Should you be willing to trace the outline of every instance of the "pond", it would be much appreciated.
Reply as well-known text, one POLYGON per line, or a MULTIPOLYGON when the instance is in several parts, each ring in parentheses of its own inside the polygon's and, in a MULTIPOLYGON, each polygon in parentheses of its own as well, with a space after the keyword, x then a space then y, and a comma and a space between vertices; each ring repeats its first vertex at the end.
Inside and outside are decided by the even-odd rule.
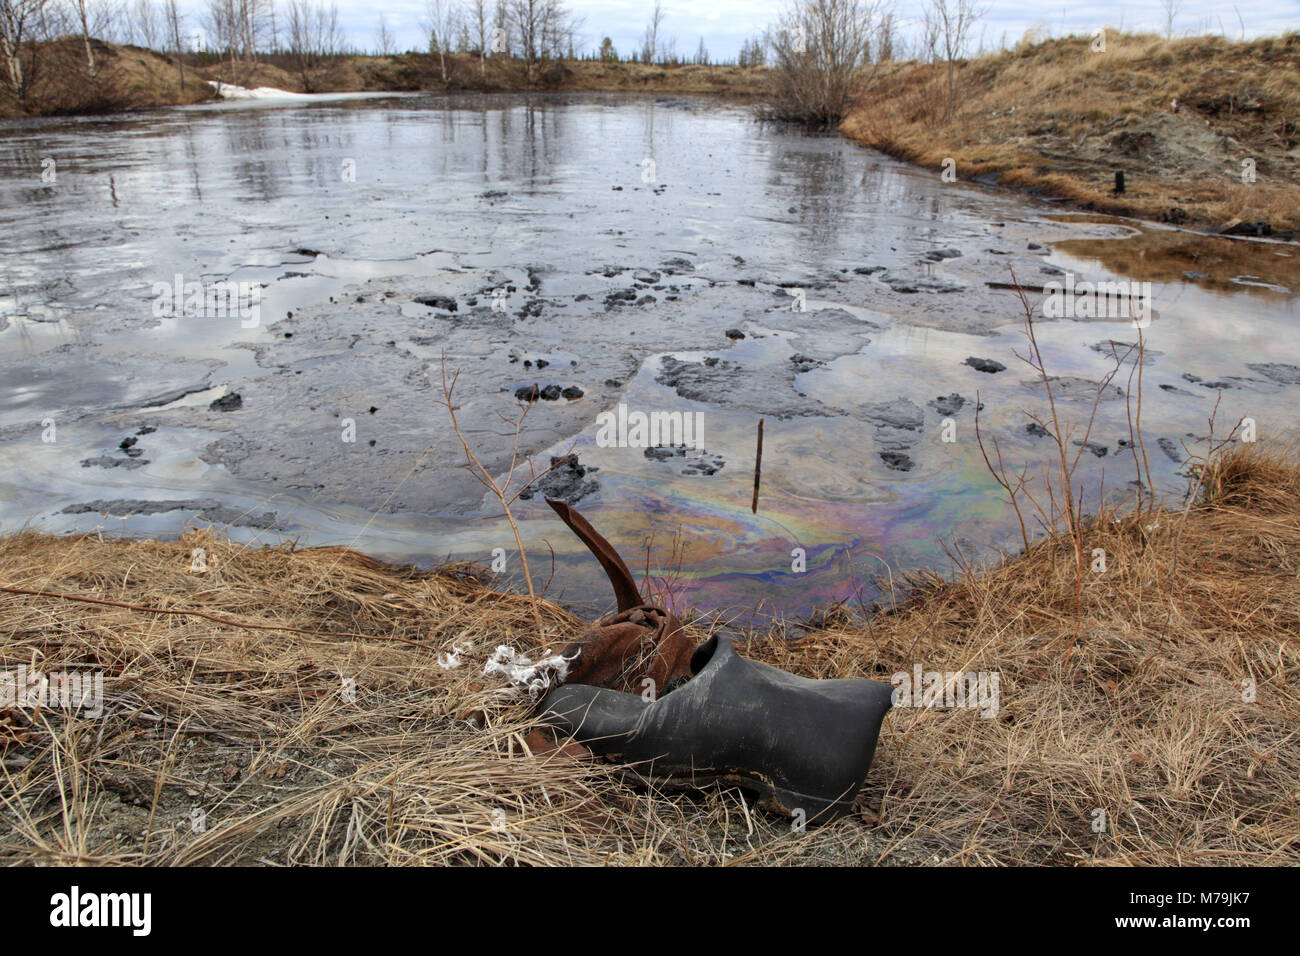
MULTIPOLYGON (((1053 204, 943 178, 829 136, 813 137, 758 122, 749 108, 713 100, 626 94, 377 95, 236 102, 98 118, 0 123, 0 529, 164 536, 211 524, 248 543, 344 544, 398 562, 495 561, 519 585, 513 535, 492 495, 472 476, 442 400, 445 368, 463 437, 498 482, 519 450, 515 482, 567 455, 541 489, 566 497, 681 606, 693 605, 742 622, 880 594, 878 579, 924 568, 951 574, 953 553, 984 562, 1020 545, 1019 522, 986 467, 974 427, 977 395, 986 447, 994 437, 1008 466, 1036 476, 1056 455, 1054 442, 1026 428, 1049 408, 1028 355, 1019 297, 989 283, 1148 282, 1153 310, 1143 333, 1141 428, 1157 493, 1180 501, 1189 454, 1203 452, 1212 413, 1217 437, 1250 417, 1261 441, 1285 437, 1300 405, 1295 246, 1214 239, 1102 217, 1065 215, 1053 204), (621 414, 698 423, 688 447, 653 447, 600 425, 621 414), (752 514, 756 428, 765 419, 759 509, 752 514)), ((1062 416, 1081 442, 1100 383, 1139 335, 1132 318, 1107 312, 1034 323, 1062 416)), ((513 506, 539 588, 590 613, 610 606, 601 571, 536 493, 513 506)), ((1129 441, 1138 380, 1132 353, 1103 393, 1078 467, 1087 512, 1104 496, 1133 494, 1139 472, 1129 441)))

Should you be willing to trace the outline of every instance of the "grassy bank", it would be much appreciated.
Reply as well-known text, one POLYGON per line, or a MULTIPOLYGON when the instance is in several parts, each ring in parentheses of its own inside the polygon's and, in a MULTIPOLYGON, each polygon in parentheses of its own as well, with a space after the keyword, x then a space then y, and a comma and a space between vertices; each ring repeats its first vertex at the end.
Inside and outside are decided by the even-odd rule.
POLYGON ((1175 40, 1108 33, 1105 52, 1094 52, 1089 37, 1052 40, 959 63, 950 113, 946 90, 946 66, 902 62, 879 66, 859 104, 840 128, 857 142, 939 171, 947 157, 954 159, 960 179, 979 177, 1065 199, 1084 209, 1217 227, 1233 220, 1269 222, 1274 230, 1300 231, 1300 33, 1236 44, 1214 36, 1175 40), (1257 181, 1246 185, 1241 178, 1243 159, 1255 160, 1257 181), (1126 193, 1113 194, 1115 170, 1126 172, 1126 193))
POLYGON ((90 45, 95 64, 93 72, 89 67, 85 47, 80 39, 66 38, 31 46, 25 58, 26 89, 20 101, 8 87, 0 87, 0 118, 31 116, 97 114, 144 108, 189 104, 214 98, 214 91, 194 70, 182 68, 173 58, 161 56, 150 51, 91 40, 90 45))
POLYGON ((522 60, 457 54, 446 56, 446 80, 438 57, 425 54, 409 53, 391 56, 345 56, 315 70, 300 71, 290 55, 267 57, 255 64, 239 64, 233 71, 229 63, 216 63, 202 68, 205 77, 250 87, 267 86, 298 92, 374 92, 434 90, 442 91, 471 90, 514 92, 532 89, 556 91, 631 91, 685 94, 722 94, 756 98, 764 92, 765 71, 735 67, 686 65, 670 67, 633 63, 569 60, 538 64, 530 74, 522 60))
MULTIPOLYGON (((823 863, 1247 864, 1300 862, 1300 751, 1295 741, 1300 685, 1300 465, 1241 447, 1216 460, 1180 534, 1181 511, 1099 520, 1088 535, 1110 555, 1106 572, 1087 575, 1079 618, 1070 542, 1051 538, 987 571, 970 570, 951 581, 923 580, 904 604, 866 623, 834 608, 813 627, 753 637, 745 652, 809 676, 888 676, 903 669, 990 671, 1001 674, 1001 704, 995 719, 964 709, 895 709, 888 719, 858 815, 805 833, 756 810, 735 790, 697 795, 639 793, 622 784, 614 767, 527 748, 532 709, 471 661, 447 671, 436 657, 466 639, 487 653, 499 643, 536 650, 529 599, 492 590, 483 574, 462 565, 427 573, 388 567, 344 549, 242 548, 207 530, 168 543, 22 534, 0 539, 0 584, 32 593, 0 592, 0 668, 101 669, 107 703, 99 719, 56 711, 0 710, 0 859, 7 862, 624 864, 823 863), (204 548, 206 572, 192 572, 194 548, 204 548), (1107 812, 1103 831, 1092 829, 1098 808, 1107 812)), ((550 643, 571 635, 582 623, 551 603, 540 608, 550 643)))
POLYGON ((189 54, 180 59, 149 50, 92 41, 96 70, 90 75, 80 40, 43 44, 38 59, 39 68, 26 106, 0 94, 0 116, 96 113, 194 103, 217 98, 208 80, 248 87, 266 86, 293 92, 402 92, 426 90, 522 91, 527 89, 589 91, 631 91, 682 94, 719 94, 741 98, 761 97, 765 89, 766 73, 758 68, 686 65, 672 67, 579 60, 540 64, 530 74, 522 61, 462 54, 446 56, 446 79, 439 57, 413 52, 390 56, 338 56, 304 69, 290 55, 266 55, 253 62, 230 63, 214 56, 189 54))

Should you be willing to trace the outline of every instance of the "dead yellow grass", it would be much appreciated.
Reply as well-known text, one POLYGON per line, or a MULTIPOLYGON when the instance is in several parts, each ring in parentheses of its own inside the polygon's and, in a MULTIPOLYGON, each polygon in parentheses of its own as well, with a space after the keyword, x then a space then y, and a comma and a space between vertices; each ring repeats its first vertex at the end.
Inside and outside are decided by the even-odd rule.
MULTIPOLYGON (((102 671, 107 701, 102 715, 0 708, 0 858, 10 863, 345 864, 718 862, 733 854, 736 834, 714 824, 745 809, 737 797, 716 795, 701 803, 632 793, 610 767, 526 754, 521 740, 532 721, 530 705, 470 662, 448 671, 436 656, 468 640, 483 653, 535 633, 529 600, 492 591, 467 567, 427 574, 385 567, 351 551, 271 548, 248 551, 204 530, 172 543, 21 534, 0 540, 0 579, 9 587, 66 593, 156 609, 187 609, 250 626, 230 626, 204 618, 17 594, 0 594, 1 671, 31 666, 45 673, 102 671), (207 572, 191 571, 195 548, 203 548, 207 572)), ((571 634, 579 622, 549 603, 541 609, 548 633, 571 634)), ((770 837, 784 828, 756 819, 770 837)))
POLYGON ((190 104, 213 99, 215 95, 211 87, 196 71, 189 69, 181 70, 173 57, 164 57, 147 50, 105 44, 101 55, 107 55, 110 69, 116 74, 118 87, 128 108, 140 108, 190 104))
POLYGON ((27 74, 29 85, 24 102, 20 102, 5 88, 0 88, 0 117, 59 114, 98 113, 200 102, 214 96, 210 86, 191 71, 186 69, 183 84, 180 71, 172 58, 132 47, 117 46, 96 40, 89 41, 96 61, 94 72, 89 69, 83 42, 79 38, 65 37, 59 40, 42 43, 36 49, 36 69, 29 68, 27 74))
MULTIPOLYGON (((389 567, 340 549, 242 548, 204 530, 169 543, 23 534, 0 539, 0 584, 43 594, 0 593, 0 669, 102 670, 106 701, 101 718, 59 710, 0 709, 0 858, 8 862, 370 864, 948 863, 979 864, 1271 864, 1300 862, 1300 588, 1300 466, 1264 452, 1226 452, 1207 473, 1205 500, 1188 514, 1176 579, 1171 569, 1180 511, 1099 521, 1088 533, 1108 554, 1108 570, 1086 580, 1080 638, 1067 656, 1075 621, 1073 552, 1067 540, 1048 540, 988 571, 970 570, 950 582, 927 579, 900 607, 865 624, 833 610, 812 633, 796 628, 751 639, 747 652, 806 675, 888 677, 900 669, 999 672, 1001 708, 993 720, 967 709, 895 709, 887 721, 860 815, 805 833, 753 809, 738 791, 673 796, 633 791, 611 766, 529 754, 523 746, 533 708, 471 662, 447 671, 436 657, 468 639, 480 655, 501 643, 532 652, 533 612, 527 598, 495 591, 463 565, 429 573, 389 567), (192 572, 192 549, 204 548, 208 571, 192 572), (201 611, 211 618, 146 612, 144 608, 201 611), (68 601, 50 591, 134 606, 68 601), (1091 829, 1098 808, 1107 814, 1103 832, 1091 829)), ((543 601, 542 622, 551 641, 573 633, 581 622, 543 601)))
POLYGON ((938 170, 946 158, 953 158, 962 179, 985 175, 1101 212, 1218 225, 1233 218, 1270 222, 1275 229, 1300 229, 1300 33, 1237 44, 1214 36, 1176 40, 1108 33, 1105 53, 1093 52, 1089 38, 1051 40, 960 64, 952 112, 947 115, 942 66, 913 63, 886 64, 876 71, 856 111, 841 126, 845 133, 863 144, 938 170), (1242 185, 1241 160, 1256 160, 1257 182, 1242 185), (1126 194, 1112 194, 1115 169, 1127 171, 1126 194))
POLYGON ((1119 518, 1109 513, 1088 528, 1089 547, 1106 549, 1107 569, 1085 579, 1082 629, 1070 655, 1076 613, 1072 548, 1064 537, 1044 541, 988 572, 969 571, 951 582, 931 580, 892 614, 880 616, 867 628, 849 621, 792 642, 767 640, 758 648, 765 659, 809 676, 875 676, 913 669, 1000 673, 1001 706, 995 720, 969 710, 894 709, 867 792, 867 802, 881 807, 877 831, 893 845, 925 848, 937 861, 962 863, 1273 864, 1300 862, 1300 680, 1300 468, 1275 455, 1239 448, 1220 457, 1206 475, 1206 502, 1189 512, 1175 577, 1172 558, 1182 514, 1162 510, 1119 518), (1097 809, 1105 812, 1105 829, 1093 832, 1097 809))

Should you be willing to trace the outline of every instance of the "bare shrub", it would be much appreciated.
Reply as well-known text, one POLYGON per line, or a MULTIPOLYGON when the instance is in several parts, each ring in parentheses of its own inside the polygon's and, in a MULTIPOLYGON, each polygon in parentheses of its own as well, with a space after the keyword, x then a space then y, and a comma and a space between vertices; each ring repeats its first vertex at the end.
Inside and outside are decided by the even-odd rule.
POLYGON ((861 86, 863 69, 870 64, 872 43, 881 21, 882 5, 874 0, 795 0, 767 37, 774 74, 772 113, 776 118, 801 122, 816 126, 835 126, 846 116, 861 86))

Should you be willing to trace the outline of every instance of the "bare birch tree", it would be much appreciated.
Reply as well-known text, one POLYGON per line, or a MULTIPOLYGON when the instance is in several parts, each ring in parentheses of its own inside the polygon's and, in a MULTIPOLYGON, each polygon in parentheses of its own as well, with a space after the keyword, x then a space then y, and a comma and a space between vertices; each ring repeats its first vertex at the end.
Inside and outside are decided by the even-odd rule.
POLYGON ((428 36, 429 53, 438 55, 442 82, 448 83, 448 74, 446 62, 446 54, 451 51, 453 36, 458 18, 458 9, 453 0, 427 0, 427 5, 424 23, 428 36))
POLYGON ((488 0, 471 0, 469 12, 469 19, 476 34, 480 59, 480 76, 485 76, 486 60, 489 53, 488 45, 491 15, 489 9, 488 0))
POLYGON ((1176 18, 1182 10, 1182 0, 1163 0, 1163 8, 1165 13, 1166 27, 1166 40, 1172 39, 1174 24, 1176 18))
POLYGON ((655 62, 660 53, 659 44, 659 32, 666 15, 659 0, 656 0, 652 12, 651 17, 645 28, 642 47, 642 58, 644 63, 650 64, 655 62))
POLYGON ((0 0, 0 53, 3 57, 5 70, 3 78, 3 85, 6 91, 15 98, 20 105, 25 105, 34 73, 33 61, 36 55, 34 41, 42 24, 48 0, 0 0), (28 62, 24 64, 24 46, 28 47, 28 62))
POLYGON ((176 0, 167 0, 165 11, 166 23, 172 49, 176 57, 179 71, 180 85, 183 92, 185 88, 185 82, 181 26, 183 17, 179 12, 176 0))
POLYGON ((91 41, 91 22, 93 15, 90 0, 72 0, 72 9, 81 32, 89 75, 93 78, 96 73, 96 66, 91 41))

